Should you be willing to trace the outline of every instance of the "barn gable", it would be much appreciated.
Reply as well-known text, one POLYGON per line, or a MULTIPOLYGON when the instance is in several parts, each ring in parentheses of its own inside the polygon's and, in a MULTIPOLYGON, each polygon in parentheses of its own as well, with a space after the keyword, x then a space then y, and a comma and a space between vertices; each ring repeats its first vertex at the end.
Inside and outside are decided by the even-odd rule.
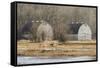
POLYGON ((53 38, 53 30, 50 24, 49 24, 45 21, 41 21, 41 23, 38 28, 37 31, 37 41, 39 41, 52 40, 53 38))
POLYGON ((86 24, 82 24, 79 29, 78 32, 78 40, 91 40, 92 38, 92 33, 91 28, 87 25, 89 24, 84 23, 86 24))

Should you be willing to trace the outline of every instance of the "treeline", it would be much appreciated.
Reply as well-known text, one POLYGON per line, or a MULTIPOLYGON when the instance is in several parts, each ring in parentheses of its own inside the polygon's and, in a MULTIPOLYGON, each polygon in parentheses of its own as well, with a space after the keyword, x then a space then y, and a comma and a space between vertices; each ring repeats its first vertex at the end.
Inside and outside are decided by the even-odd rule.
POLYGON ((45 5, 41 5, 25 4, 18 4, 17 9, 17 27, 18 35, 22 34, 24 33, 20 30, 26 25, 24 24, 29 25, 28 23, 33 23, 29 26, 26 27, 31 27, 29 32, 33 34, 33 37, 35 40, 36 36, 36 32, 38 27, 41 23, 40 20, 44 20, 46 21, 52 26, 54 34, 54 39, 61 38, 63 38, 67 35, 65 34, 71 33, 71 29, 70 31, 68 24, 71 24, 72 22, 76 23, 74 22, 83 23, 81 22, 86 23, 88 23, 91 28, 93 33, 96 33, 96 20, 95 16, 96 18, 96 13, 95 8, 89 8, 79 7, 63 6, 55 6, 45 5))

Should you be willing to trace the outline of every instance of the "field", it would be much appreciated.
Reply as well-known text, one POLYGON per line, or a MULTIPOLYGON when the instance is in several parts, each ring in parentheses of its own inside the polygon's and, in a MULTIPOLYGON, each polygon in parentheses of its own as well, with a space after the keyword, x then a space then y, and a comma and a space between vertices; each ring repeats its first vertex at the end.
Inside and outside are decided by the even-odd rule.
POLYGON ((53 57, 57 57, 61 56, 59 57, 64 56, 73 56, 73 57, 77 56, 75 57, 80 56, 96 56, 96 41, 95 40, 87 41, 68 41, 61 43, 63 42, 59 42, 55 40, 53 41, 47 41, 39 43, 34 43, 28 40, 21 40, 17 42, 17 55, 20 56, 40 56, 53 57))

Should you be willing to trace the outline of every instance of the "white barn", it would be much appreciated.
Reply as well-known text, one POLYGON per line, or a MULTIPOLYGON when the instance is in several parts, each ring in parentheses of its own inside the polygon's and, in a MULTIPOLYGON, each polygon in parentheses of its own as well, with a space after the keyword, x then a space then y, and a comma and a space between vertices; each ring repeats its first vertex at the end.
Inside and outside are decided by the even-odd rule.
POLYGON ((37 30, 37 41, 41 41, 52 40, 53 38, 53 30, 50 24, 49 24, 45 21, 42 20, 40 25, 39 26, 37 30))
POLYGON ((84 23, 86 24, 82 24, 79 29, 78 32, 78 40, 91 40, 92 38, 92 33, 91 28, 87 25, 89 24, 84 23))

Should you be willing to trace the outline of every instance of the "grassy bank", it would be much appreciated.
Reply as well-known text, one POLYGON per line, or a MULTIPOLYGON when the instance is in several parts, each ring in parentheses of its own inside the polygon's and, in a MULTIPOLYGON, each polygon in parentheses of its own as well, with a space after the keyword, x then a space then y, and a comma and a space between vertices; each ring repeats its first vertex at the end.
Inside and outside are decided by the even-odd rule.
POLYGON ((20 56, 58 56, 56 57, 61 56, 95 56, 96 54, 96 41, 92 40, 93 41, 67 41, 63 43, 55 41, 47 41, 39 43, 35 43, 25 40, 21 41, 18 41, 17 44, 17 55, 20 56))

